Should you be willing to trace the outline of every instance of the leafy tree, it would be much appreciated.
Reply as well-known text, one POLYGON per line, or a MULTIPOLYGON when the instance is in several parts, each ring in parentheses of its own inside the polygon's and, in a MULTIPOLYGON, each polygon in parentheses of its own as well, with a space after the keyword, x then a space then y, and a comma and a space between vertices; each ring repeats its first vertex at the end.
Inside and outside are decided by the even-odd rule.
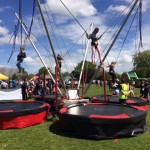
POLYGON ((12 76, 12 80, 16 80, 17 79, 17 75, 15 74, 12 76))
POLYGON ((150 78, 150 50, 146 50, 146 51, 138 53, 139 54, 134 55, 133 62, 134 67, 134 71, 136 72, 138 77, 143 78, 150 78))
MULTIPOLYGON (((39 75, 43 75, 45 73, 47 76, 48 74, 48 70, 47 72, 45 67, 41 67, 38 72, 39 75)), ((52 73, 50 68, 48 68, 50 71, 52 73)))
MULTIPOLYGON (((85 61, 84 70, 83 71, 85 75, 86 81, 89 82, 92 77, 93 76, 95 72, 96 66, 94 65, 90 62, 89 61, 85 61)), ((75 70, 73 70, 71 74, 76 78, 79 79, 80 74, 83 62, 82 60, 79 64, 78 62, 78 64, 75 68, 75 70)))
POLYGON ((65 73, 62 73, 62 77, 65 77, 71 74, 67 72, 63 72, 65 73))
POLYGON ((28 79, 30 79, 34 77, 36 75, 32 74, 29 74, 28 77, 28 79))
POLYGON ((129 78, 128 80, 127 72, 123 72, 121 76, 122 79, 123 77, 126 81, 127 82, 129 83, 129 78))

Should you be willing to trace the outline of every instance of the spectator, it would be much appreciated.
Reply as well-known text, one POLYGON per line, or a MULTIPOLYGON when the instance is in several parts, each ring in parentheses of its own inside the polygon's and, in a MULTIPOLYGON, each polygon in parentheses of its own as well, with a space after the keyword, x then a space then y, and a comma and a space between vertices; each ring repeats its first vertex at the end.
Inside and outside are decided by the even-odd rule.
POLYGON ((8 83, 7 82, 3 80, 1 83, 1 88, 4 89, 8 89, 8 83))
POLYGON ((140 97, 143 97, 144 95, 144 81, 142 81, 140 85, 140 95, 141 93, 140 97))
POLYGON ((144 87, 144 93, 143 91, 144 95, 143 93, 143 98, 147 99, 148 104, 149 102, 148 96, 149 92, 149 86, 148 82, 145 82, 144 87))
POLYGON ((126 82, 124 78, 121 80, 121 84, 119 86, 119 100, 121 104, 122 104, 126 103, 126 101, 128 97, 129 91, 129 86, 126 82))
POLYGON ((134 90, 134 85, 133 82, 130 86, 129 84, 129 90, 130 96, 131 96, 135 97, 134 90))
POLYGON ((114 88, 113 95, 119 95, 119 91, 118 86, 115 86, 114 88))
POLYGON ((24 80, 23 78, 23 82, 21 86, 22 95, 22 99, 25 100, 29 99, 28 98, 28 85, 26 77, 24 80))

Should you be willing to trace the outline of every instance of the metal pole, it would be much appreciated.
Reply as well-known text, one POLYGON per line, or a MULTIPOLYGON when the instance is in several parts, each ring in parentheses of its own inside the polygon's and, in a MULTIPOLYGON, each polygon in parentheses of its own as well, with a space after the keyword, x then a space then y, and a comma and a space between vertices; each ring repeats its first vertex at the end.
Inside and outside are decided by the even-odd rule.
MULTIPOLYGON (((123 23, 117 33, 115 37, 107 51, 104 57, 103 58, 103 62, 104 62, 108 54, 116 41, 120 33, 128 20, 132 12, 139 0, 135 0, 135 2, 132 7, 130 11, 126 17, 123 23)), ((100 70, 101 64, 100 65, 96 71, 90 82, 85 90, 84 94, 86 94, 89 88, 92 83, 92 82, 96 76, 99 70, 100 70)))
MULTIPOLYGON (((37 1, 39 9, 42 19, 46 32, 48 38, 52 51, 56 64, 58 64, 57 58, 55 53, 54 49, 50 36, 46 23, 46 21, 45 21, 43 13, 40 5, 40 1, 38 0, 37 1)), ((63 88, 64 88, 66 95, 67 93, 64 82, 63 81, 62 74, 61 76, 61 71, 59 68, 59 75, 61 79, 62 85, 63 83, 63 88)))
MULTIPOLYGON (((44 66, 48 72, 54 83, 55 83, 55 81, 49 70, 47 66, 43 60, 35 45, 31 39, 29 35, 28 37, 28 33, 24 25, 21 20, 20 20, 18 15, 17 14, 16 12, 15 15, 19 21, 27 36, 32 45, 40 59, 44 66)), ((59 88, 59 92, 62 96, 60 89, 59 88)))
MULTIPOLYGON (((83 62, 82 65, 80 74, 79 81, 78 85, 77 90, 79 90, 80 85, 83 72, 84 64, 85 64, 85 60, 87 55, 87 51, 89 46, 89 40, 90 42, 89 38, 86 46, 86 49, 83 62)), ((93 26, 93 22, 91 25, 90 34, 92 32, 93 26)))

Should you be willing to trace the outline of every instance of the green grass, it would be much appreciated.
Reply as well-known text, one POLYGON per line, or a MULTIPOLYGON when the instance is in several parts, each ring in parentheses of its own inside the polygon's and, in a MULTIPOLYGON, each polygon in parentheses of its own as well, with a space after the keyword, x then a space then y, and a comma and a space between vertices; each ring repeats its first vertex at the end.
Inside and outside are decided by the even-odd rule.
MULTIPOLYGON (((149 131, 150 121, 149 112, 147 112, 147 128, 148 128, 146 132, 133 138, 123 138, 116 141, 114 140, 116 139, 108 140, 101 140, 95 141, 97 140, 82 139, 80 138, 63 135, 62 131, 59 126, 58 121, 52 121, 51 116, 49 116, 49 119, 42 124, 37 125, 30 127, 21 129, 1 130, 0 131, 0 150, 138 150, 142 149, 145 150, 149 150, 150 148, 150 129, 149 131)), ((90 96, 100 94, 102 93, 103 89, 94 85, 92 85, 88 92, 86 96, 90 96)), ((139 96, 139 89, 135 89, 135 92, 136 96, 139 96)))

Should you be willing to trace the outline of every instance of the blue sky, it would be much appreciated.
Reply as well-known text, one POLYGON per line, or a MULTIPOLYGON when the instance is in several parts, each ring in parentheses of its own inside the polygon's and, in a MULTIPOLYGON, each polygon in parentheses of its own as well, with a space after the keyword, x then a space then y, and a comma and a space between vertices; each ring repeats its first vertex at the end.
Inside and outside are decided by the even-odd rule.
MULTIPOLYGON (((75 66, 83 59, 85 51, 85 44, 87 41, 85 34, 82 38, 84 31, 74 18, 70 15, 66 9, 59 0, 40 0, 41 4, 53 44, 55 51, 56 55, 61 54, 64 58, 62 70, 63 72, 67 71, 68 72, 72 71, 75 66)), ((99 35, 103 33, 110 25, 115 19, 133 0, 62 0, 67 7, 75 17, 80 23, 84 29, 88 29, 88 32, 90 32, 90 24, 93 23, 94 27, 99 27, 100 31, 99 35)), ((10 40, 11 36, 14 31, 14 27, 17 22, 14 12, 19 12, 19 0, 0 0, 0 63, 0 67, 10 68, 16 68, 16 58, 19 51, 20 39, 21 36, 19 28, 18 36, 16 42, 16 47, 12 57, 9 63, 7 63, 9 57, 13 47, 13 37, 11 41, 10 40)), ((135 19, 123 48, 121 51, 120 56, 119 54, 122 44, 127 32, 131 22, 131 18, 129 21, 124 29, 113 47, 110 52, 104 65, 107 66, 108 62, 115 61, 117 58, 117 64, 115 70, 119 73, 126 72, 132 69, 132 56, 136 53, 137 49, 135 49, 135 41, 139 39, 138 35, 135 39, 137 22, 135 19)), ((50 53, 51 53, 51 49, 48 42, 40 17, 38 10, 36 8, 32 30, 33 36, 32 34, 31 38, 34 43, 47 66, 54 70, 55 63, 53 57, 50 53)), ((25 42, 25 48, 27 55, 27 57, 22 64, 22 65, 28 73, 37 73, 39 68, 43 66, 34 49, 28 39, 25 42)), ((143 0, 143 13, 142 11, 143 18, 142 27, 143 43, 144 47, 139 50, 141 51, 150 49, 149 39, 150 37, 149 31, 150 21, 149 17, 150 11, 150 0, 143 0)), ((22 15, 23 21, 28 28, 29 28, 32 16, 33 2, 32 0, 22 0, 22 15)), ((110 39, 114 32, 120 24, 116 24, 115 26, 111 26, 99 43, 102 52, 109 44, 110 39)), ((87 57, 87 60, 91 61, 91 50, 89 45, 87 57)), ((23 42, 24 40, 25 34, 23 31, 23 42)), ((132 18, 135 12, 131 16, 132 18)), ((126 16, 124 14, 122 17, 126 16)))

